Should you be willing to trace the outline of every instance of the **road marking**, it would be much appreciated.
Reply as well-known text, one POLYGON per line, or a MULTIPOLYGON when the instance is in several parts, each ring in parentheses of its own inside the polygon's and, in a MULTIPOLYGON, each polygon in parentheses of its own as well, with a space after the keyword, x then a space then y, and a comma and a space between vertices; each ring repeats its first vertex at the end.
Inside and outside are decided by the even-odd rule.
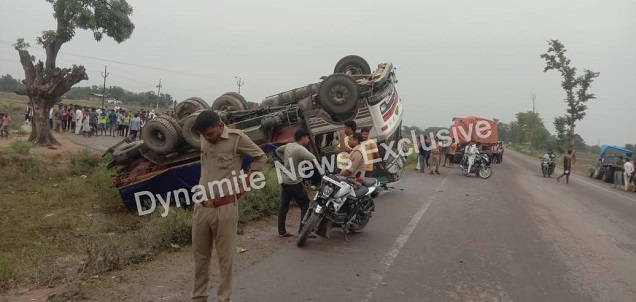
POLYGON ((436 193, 426 200, 404 229, 400 236, 397 238, 392 247, 384 256, 380 262, 380 268, 372 274, 372 279, 374 282, 366 297, 360 301, 366 302, 369 301, 380 284, 396 258, 423 216, 428 209, 430 205, 437 196, 440 190, 444 189, 447 179, 448 178, 444 178, 438 187, 435 189, 436 193))

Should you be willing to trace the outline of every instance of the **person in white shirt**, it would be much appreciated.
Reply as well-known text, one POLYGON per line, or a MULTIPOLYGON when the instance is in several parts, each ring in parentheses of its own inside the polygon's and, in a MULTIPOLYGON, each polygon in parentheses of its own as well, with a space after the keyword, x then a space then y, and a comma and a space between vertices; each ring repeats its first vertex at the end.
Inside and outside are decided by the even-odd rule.
POLYGON ((633 178, 632 179, 632 174, 634 171, 634 161, 628 158, 625 163, 624 166, 624 175, 625 185, 625 189, 627 192, 630 183, 632 182, 633 178))
POLYGON ((479 152, 474 141, 471 140, 469 144, 466 148, 465 154, 466 153, 467 154, 468 164, 468 173, 466 173, 466 177, 467 176, 469 175, 477 155, 479 152))
POLYGON ((76 106, 75 117, 76 124, 75 134, 78 135, 81 133, 82 123, 83 113, 79 106, 76 106))

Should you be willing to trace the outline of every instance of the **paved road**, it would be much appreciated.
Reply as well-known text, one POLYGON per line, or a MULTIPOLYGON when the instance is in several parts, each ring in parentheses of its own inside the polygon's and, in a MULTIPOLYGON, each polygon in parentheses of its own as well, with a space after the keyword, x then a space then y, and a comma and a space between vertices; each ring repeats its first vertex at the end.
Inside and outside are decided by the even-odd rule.
POLYGON ((578 301, 636 301, 636 195, 611 189, 605 184, 575 175, 569 185, 540 176, 538 161, 509 151, 503 165, 494 165, 494 175, 488 180, 462 176, 458 169, 442 168, 442 176, 408 173, 393 191, 378 197, 376 213, 364 233, 350 237, 348 244, 337 230, 330 239, 319 238, 310 240, 304 249, 290 244, 268 258, 239 273, 235 280, 235 301, 578 301))

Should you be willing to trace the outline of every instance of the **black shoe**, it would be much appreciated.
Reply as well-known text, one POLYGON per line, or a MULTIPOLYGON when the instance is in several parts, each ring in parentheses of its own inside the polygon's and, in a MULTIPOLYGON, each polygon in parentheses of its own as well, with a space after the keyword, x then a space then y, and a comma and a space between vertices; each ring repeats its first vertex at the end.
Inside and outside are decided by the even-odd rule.
POLYGON ((435 173, 439 175, 441 173, 437 170, 435 170, 435 173))

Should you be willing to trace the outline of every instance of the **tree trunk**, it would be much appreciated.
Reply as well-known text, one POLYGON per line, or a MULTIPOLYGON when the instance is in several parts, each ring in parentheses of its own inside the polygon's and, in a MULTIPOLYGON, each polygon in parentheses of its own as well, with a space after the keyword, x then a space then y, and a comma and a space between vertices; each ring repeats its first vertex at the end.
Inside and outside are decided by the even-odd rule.
POLYGON ((53 135, 50 128, 49 119, 49 112, 51 107, 46 103, 48 103, 45 99, 39 98, 37 96, 32 98, 33 103, 34 107, 34 114, 31 134, 29 138, 29 141, 40 146, 52 147, 54 145, 61 145, 53 135))

